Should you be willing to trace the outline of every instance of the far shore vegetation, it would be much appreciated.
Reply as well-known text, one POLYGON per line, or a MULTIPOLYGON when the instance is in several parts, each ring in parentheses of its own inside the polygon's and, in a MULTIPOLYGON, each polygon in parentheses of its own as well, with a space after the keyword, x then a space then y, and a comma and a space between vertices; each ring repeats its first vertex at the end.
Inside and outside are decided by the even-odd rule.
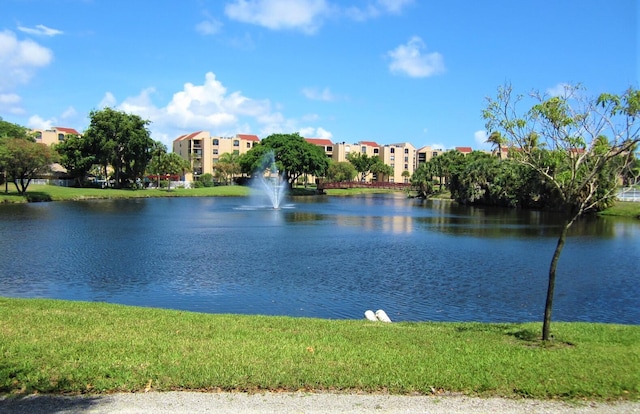
POLYGON ((640 370, 636 369, 640 352, 640 326, 608 324, 555 322, 553 341, 540 341, 540 323, 371 322, 366 320, 330 320, 252 315, 209 314, 108 304, 40 299, 0 298, 0 392, 15 397, 36 393, 66 394, 189 390, 213 392, 316 391, 435 395, 463 394, 472 396, 571 400, 580 403, 586 401, 638 401, 640 394, 640 370))
MULTIPOLYGON (((20 203, 46 201, 72 201, 98 199, 152 198, 157 197, 203 197, 234 196, 238 197, 249 196, 251 189, 246 186, 235 185, 192 188, 188 189, 182 188, 173 188, 169 190, 165 188, 136 190, 130 189, 60 187, 62 186, 31 184, 26 194, 20 194, 10 185, 8 193, 0 190, 0 203, 20 203)), ((600 215, 640 218, 640 202, 629 202, 619 201, 613 206, 598 213, 600 215)), ((368 188, 350 188, 348 189, 334 189, 324 190, 328 196, 341 196, 358 195, 374 193, 390 193, 394 192, 408 196, 416 194, 391 190, 368 188)), ((315 194, 315 187, 295 187, 292 191, 292 195, 310 195, 315 194)), ((450 200, 450 193, 446 192, 432 196, 433 199, 450 200)))

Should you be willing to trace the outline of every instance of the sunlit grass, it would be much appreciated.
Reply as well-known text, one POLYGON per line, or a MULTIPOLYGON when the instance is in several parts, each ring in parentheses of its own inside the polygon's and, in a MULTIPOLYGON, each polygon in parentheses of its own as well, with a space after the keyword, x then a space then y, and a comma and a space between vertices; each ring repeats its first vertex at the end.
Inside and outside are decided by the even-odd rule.
POLYGON ((303 318, 203 314, 103 304, 35 299, 0 299, 0 392, 19 393, 45 392, 62 393, 189 389, 194 390, 321 390, 432 394, 446 391, 488 396, 610 400, 621 399, 637 400, 640 390, 640 336, 640 326, 576 323, 555 323, 552 328, 555 340, 547 346, 537 340, 541 324, 419 323, 378 323, 361 320, 326 320, 303 318))
POLYGON ((29 185, 26 196, 18 195, 14 188, 10 190, 8 194, 0 193, 0 202, 55 201, 65 201, 93 199, 97 199, 169 197, 197 197, 220 196, 248 196, 250 189, 244 186, 224 186, 208 187, 187 189, 183 188, 161 189, 142 189, 138 190, 124 189, 79 188, 48 185, 29 185))
POLYGON ((640 218, 640 202, 622 201, 617 201, 615 205, 599 213, 601 215, 615 216, 628 217, 640 218))

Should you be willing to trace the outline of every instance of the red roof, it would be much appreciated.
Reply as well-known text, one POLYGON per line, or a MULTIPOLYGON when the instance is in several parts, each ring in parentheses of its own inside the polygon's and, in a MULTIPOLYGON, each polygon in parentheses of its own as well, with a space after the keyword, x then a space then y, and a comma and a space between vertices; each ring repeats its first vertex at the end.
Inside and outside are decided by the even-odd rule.
POLYGON ((316 138, 305 138, 306 141, 312 144, 319 146, 333 146, 333 145, 332 141, 328 139, 316 138))
POLYGON ((380 145, 375 142, 369 141, 360 141, 360 144, 372 147, 380 147, 380 145))
POLYGON ((192 133, 183 135, 175 139, 174 142, 176 141, 187 140, 191 139, 201 133, 203 131, 199 131, 192 133))
POLYGON ((80 135, 80 133, 76 130, 72 128, 60 127, 53 127, 57 130, 64 133, 65 134, 69 134, 80 135))
POLYGON ((460 152, 463 153, 471 153, 473 151, 471 147, 456 147, 455 149, 460 152))
POLYGON ((237 134, 237 137, 244 140, 249 141, 259 142, 261 140, 255 135, 241 134, 237 134))

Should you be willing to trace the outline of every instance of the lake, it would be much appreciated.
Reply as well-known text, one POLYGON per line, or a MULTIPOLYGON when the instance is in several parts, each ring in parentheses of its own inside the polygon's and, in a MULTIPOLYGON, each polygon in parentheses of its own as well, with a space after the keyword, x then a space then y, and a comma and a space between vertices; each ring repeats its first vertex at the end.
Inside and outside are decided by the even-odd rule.
MULTIPOLYGON (((251 198, 169 198, 38 203, 0 206, 0 296, 95 301, 213 313, 265 314, 338 319, 360 319, 365 310, 384 309, 393 321, 453 321, 520 322, 542 320, 550 259, 557 241, 560 224, 556 215, 542 212, 465 207, 444 201, 420 201, 399 194, 350 197, 291 197, 280 211, 261 207, 251 198)), ((575 223, 559 262, 553 320, 640 324, 640 221, 615 218, 588 218, 575 223)))

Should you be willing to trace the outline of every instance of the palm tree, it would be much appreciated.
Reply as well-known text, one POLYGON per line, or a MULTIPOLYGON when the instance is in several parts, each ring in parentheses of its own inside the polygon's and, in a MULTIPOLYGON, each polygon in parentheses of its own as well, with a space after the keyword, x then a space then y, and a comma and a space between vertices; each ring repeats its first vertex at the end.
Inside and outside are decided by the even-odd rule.
POLYGON ((502 158, 502 150, 503 146, 506 144, 506 138, 502 137, 501 133, 497 131, 493 131, 489 136, 485 142, 490 143, 494 146, 494 152, 495 154, 497 148, 497 150, 498 158, 502 158))

